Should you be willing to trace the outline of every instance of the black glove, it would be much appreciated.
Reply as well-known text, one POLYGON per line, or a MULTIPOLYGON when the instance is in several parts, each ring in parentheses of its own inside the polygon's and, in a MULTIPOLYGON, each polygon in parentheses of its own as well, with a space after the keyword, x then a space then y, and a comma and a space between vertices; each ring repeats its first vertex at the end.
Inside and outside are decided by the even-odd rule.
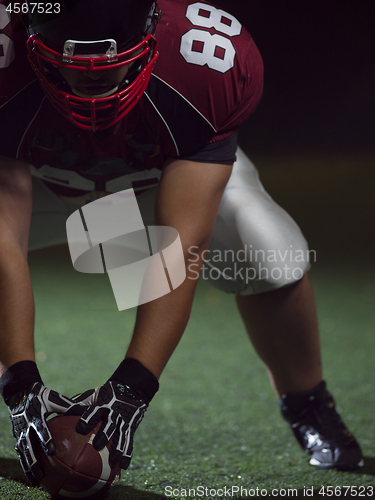
POLYGON ((93 446, 99 451, 104 448, 111 438, 113 439, 110 450, 109 459, 110 467, 119 462, 122 469, 127 469, 131 461, 133 445, 133 437, 136 430, 143 417, 148 405, 141 397, 127 386, 113 380, 109 380, 103 386, 96 388, 92 394, 85 393, 89 395, 84 400, 83 395, 78 395, 70 400, 82 404, 89 405, 89 408, 84 412, 80 421, 78 422, 76 430, 82 434, 86 434, 91 431, 102 421, 101 427, 93 441, 93 446))
POLYGON ((72 403, 69 399, 52 390, 46 388, 42 382, 36 382, 22 393, 15 395, 7 402, 13 427, 13 435, 17 439, 16 450, 25 474, 29 481, 34 486, 38 486, 39 482, 43 476, 43 472, 37 460, 33 446, 35 437, 39 440, 44 451, 48 455, 53 455, 55 451, 55 445, 45 420, 51 413, 65 413, 70 409, 72 414, 81 414, 82 411, 79 412, 79 404, 72 403), (77 408, 77 413, 73 410, 77 408))

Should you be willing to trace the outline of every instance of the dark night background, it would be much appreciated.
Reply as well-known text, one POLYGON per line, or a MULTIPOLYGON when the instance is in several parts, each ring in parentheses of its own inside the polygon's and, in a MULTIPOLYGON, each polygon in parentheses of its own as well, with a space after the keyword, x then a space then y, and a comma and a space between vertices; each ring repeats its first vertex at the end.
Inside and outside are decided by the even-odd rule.
POLYGON ((350 149, 372 149, 375 144, 375 27, 375 0, 367 0, 334 2, 329 0, 215 0, 218 6, 236 16, 251 33, 263 57, 265 68, 265 87, 262 101, 257 111, 242 131, 242 137, 250 140, 252 151, 261 152, 301 149, 325 150, 350 149))
POLYGON ((324 261, 330 266, 338 265, 341 273, 344 269, 339 263, 347 262, 347 275, 356 275, 355 266, 364 266, 365 274, 373 274, 373 256, 375 248, 375 233, 374 229, 375 207, 374 187, 375 183, 375 0, 342 1, 322 0, 215 0, 218 6, 236 16, 251 33, 262 55, 265 68, 265 82, 263 98, 256 112, 241 128, 239 142, 257 167, 266 190, 299 224, 311 247, 316 250, 319 264, 313 268, 320 270, 324 261))

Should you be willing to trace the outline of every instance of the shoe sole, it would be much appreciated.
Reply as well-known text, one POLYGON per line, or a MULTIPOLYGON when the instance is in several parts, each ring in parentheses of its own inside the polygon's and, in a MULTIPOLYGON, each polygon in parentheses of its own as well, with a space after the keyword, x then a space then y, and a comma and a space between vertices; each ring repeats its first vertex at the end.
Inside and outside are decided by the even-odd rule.
POLYGON ((315 459, 316 458, 311 458, 309 463, 311 465, 321 469, 328 469, 349 470, 354 470, 364 466, 364 461, 362 458, 358 463, 352 464, 341 464, 343 465, 328 464, 322 463, 315 459))

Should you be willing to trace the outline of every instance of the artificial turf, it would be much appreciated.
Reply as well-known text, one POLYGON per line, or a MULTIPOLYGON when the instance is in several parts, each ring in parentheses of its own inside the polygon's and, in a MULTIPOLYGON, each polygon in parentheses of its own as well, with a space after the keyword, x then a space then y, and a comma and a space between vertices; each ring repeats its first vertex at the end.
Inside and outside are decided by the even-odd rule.
MULTIPOLYGON (((352 495, 369 498, 370 487, 375 486, 375 438, 373 376, 375 313, 373 306, 375 295, 374 268, 367 259, 333 258, 328 250, 315 264, 311 272, 320 320, 325 377, 345 421, 362 445, 366 465, 357 472, 320 471, 310 466, 308 460, 295 441, 289 428, 279 415, 278 404, 270 386, 265 370, 248 341, 232 297, 222 294, 203 283, 199 284, 190 322, 183 338, 160 380, 160 388, 136 434, 134 455, 130 468, 122 474, 121 482, 110 491, 109 500, 157 500, 161 498, 244 498, 259 497, 266 491, 270 496, 273 489, 279 489, 279 497, 302 498, 325 498, 319 492, 321 486, 341 487, 341 496, 350 497, 344 486, 353 486, 352 495), (219 489, 243 486, 249 495, 214 495, 219 489), (199 486, 207 489, 208 495, 201 496, 199 486), (314 487, 314 496, 308 495, 314 487)), ((121 360, 130 337, 135 315, 135 310, 118 312, 107 276, 81 274, 73 271, 66 247, 30 253, 30 263, 37 307, 36 328, 36 349, 39 368, 46 385, 69 396, 103 383, 121 360)), ((47 500, 49 495, 25 485, 16 456, 6 407, 0 404, 0 500, 47 500)), ((321 203, 327 199, 323 197, 317 210, 322 213, 321 203)))

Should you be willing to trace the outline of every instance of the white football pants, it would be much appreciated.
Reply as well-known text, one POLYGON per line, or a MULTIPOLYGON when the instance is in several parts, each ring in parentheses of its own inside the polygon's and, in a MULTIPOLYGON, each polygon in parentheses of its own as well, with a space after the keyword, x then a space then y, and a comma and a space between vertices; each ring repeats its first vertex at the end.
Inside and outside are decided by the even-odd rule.
MULTIPOLYGON (((217 288, 229 293, 255 294, 279 288, 298 281, 310 267, 308 245, 297 224, 267 193, 260 182, 256 168, 239 148, 232 174, 224 192, 209 248, 205 253, 205 262, 202 272, 202 278, 217 288)), ((66 243, 66 218, 78 208, 76 200, 59 197, 44 185, 42 181, 33 177, 33 210, 29 243, 29 250, 33 250, 66 243)), ((157 188, 152 188, 136 196, 145 225, 153 225, 153 210, 157 188)), ((189 251, 189 264, 191 273, 198 272, 196 248, 192 247, 189 251)))

